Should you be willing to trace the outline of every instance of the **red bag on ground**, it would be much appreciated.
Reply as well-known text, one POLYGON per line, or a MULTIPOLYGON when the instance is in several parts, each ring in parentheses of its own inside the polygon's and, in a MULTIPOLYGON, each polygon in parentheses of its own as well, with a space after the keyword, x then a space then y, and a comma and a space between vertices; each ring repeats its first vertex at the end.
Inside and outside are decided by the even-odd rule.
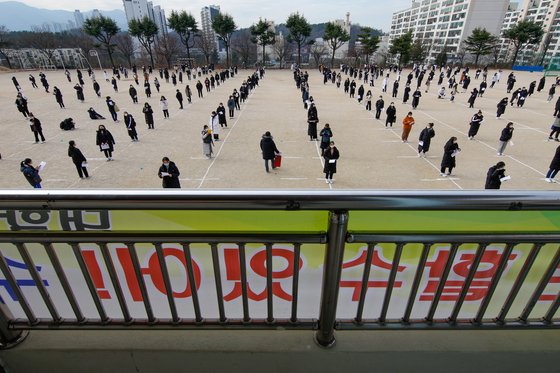
POLYGON ((281 167, 282 153, 277 153, 274 160, 274 167, 281 167))

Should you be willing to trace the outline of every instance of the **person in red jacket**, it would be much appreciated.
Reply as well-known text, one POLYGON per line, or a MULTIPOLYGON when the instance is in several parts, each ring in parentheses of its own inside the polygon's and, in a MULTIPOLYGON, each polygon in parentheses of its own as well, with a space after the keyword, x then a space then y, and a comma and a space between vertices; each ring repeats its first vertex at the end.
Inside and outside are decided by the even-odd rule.
POLYGON ((408 137, 413 125, 415 124, 415 120, 412 116, 412 112, 409 112, 407 116, 404 118, 403 122, 403 126, 402 139, 403 143, 407 143, 408 141, 408 137))

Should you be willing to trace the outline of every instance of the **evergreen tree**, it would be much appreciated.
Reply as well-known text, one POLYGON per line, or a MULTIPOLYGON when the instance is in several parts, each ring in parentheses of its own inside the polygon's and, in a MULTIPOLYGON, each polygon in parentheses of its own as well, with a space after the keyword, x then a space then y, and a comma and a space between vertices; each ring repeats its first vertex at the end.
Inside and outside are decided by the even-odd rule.
POLYGON ((266 54, 265 50, 267 45, 273 45, 275 42, 275 32, 269 29, 269 24, 265 21, 260 20, 256 25, 252 25, 250 28, 251 35, 253 36, 251 40, 254 43, 262 46, 263 50, 263 57, 262 61, 263 67, 265 64, 266 54))
POLYGON ((190 48, 194 47, 196 38, 198 33, 197 21, 191 13, 187 13, 186 11, 176 12, 173 9, 169 18, 168 19, 168 26, 172 29, 178 34, 181 41, 185 46, 187 53, 187 57, 190 58, 190 48))
POLYGON ((94 45, 97 47, 102 45, 106 47, 111 61, 112 66, 115 66, 112 55, 113 48, 115 47, 115 44, 111 43, 112 38, 121 30, 117 25, 115 20, 111 19, 111 18, 100 15, 99 17, 87 18, 84 23, 83 28, 86 33, 96 38, 101 44, 94 45))
POLYGON ((475 66, 478 66, 478 61, 480 56, 487 55, 491 53, 495 41, 498 38, 492 35, 484 28, 475 28, 472 33, 465 41, 466 46, 465 49, 471 52, 476 55, 475 62, 475 66))
POLYGON ((301 52, 302 46, 307 45, 313 44, 313 40, 308 41, 307 39, 311 34, 312 28, 304 16, 299 14, 299 12, 291 14, 288 18, 286 22, 286 26, 289 30, 289 34, 286 38, 287 42, 294 43, 297 45, 298 53, 298 64, 302 63, 301 62, 301 52))
POLYGON ((541 26, 537 24, 533 21, 526 20, 522 20, 513 27, 503 32, 503 37, 508 39, 513 42, 515 51, 512 62, 512 66, 515 64, 519 51, 524 47, 530 44, 536 44, 540 42, 541 38, 544 34, 544 31, 541 26))
POLYGON ((218 13, 212 22, 212 27, 217 35, 219 40, 223 42, 226 49, 226 65, 229 69, 229 50, 231 43, 231 39, 233 34, 237 27, 234 21, 232 16, 226 13, 218 13))
POLYGON ((392 44, 389 50, 390 53, 394 55, 398 55, 398 64, 399 68, 402 64, 406 65, 410 59, 410 55, 412 46, 412 30, 408 30, 410 31, 405 34, 401 35, 400 37, 393 39, 392 44))
POLYGON ((325 27, 325 32, 323 36, 323 40, 325 40, 332 51, 331 64, 331 68, 333 68, 336 50, 350 40, 350 36, 348 32, 342 28, 342 26, 338 25, 333 22, 328 22, 325 27))

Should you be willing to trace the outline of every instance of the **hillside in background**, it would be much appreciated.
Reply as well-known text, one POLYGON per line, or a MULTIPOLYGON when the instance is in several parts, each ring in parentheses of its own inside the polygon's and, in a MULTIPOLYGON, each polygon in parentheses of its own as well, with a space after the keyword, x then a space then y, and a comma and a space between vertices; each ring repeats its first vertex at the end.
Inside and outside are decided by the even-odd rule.
MULTIPOLYGON (((4 2, 0 2, 0 25, 4 25, 11 31, 16 31, 31 30, 31 25, 40 25, 45 22, 58 22, 65 23, 69 21, 75 21, 73 12, 61 10, 49 10, 32 7, 20 2, 14 1, 8 1, 4 2)), ((125 11, 116 9, 111 11, 107 11, 101 10, 100 13, 115 20, 121 29, 126 30, 127 26, 125 11)), ((91 17, 92 11, 81 11, 85 18, 91 17)), ((78 9, 84 2, 76 5, 78 9)))

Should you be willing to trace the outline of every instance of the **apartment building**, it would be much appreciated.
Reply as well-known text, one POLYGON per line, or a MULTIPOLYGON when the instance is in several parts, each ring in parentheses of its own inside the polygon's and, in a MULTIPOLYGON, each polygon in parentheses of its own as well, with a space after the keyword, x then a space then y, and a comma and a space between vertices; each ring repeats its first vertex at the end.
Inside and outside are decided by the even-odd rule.
POLYGON ((425 0, 421 1, 413 1, 408 9, 393 13, 390 34, 390 41, 412 30, 414 39, 423 40, 430 48, 428 60, 432 62, 440 51, 446 46, 448 54, 452 56, 457 52, 462 41, 471 35, 472 31, 477 27, 484 28, 492 34, 497 36, 501 34, 504 18, 509 8, 510 0, 425 0))
POLYGON ((166 20, 164 10, 159 6, 154 7, 152 1, 142 0, 123 0, 123 4, 126 14, 127 22, 129 22, 133 19, 141 20, 146 16, 157 24, 158 28, 158 32, 161 34, 165 34, 168 32, 166 20))

